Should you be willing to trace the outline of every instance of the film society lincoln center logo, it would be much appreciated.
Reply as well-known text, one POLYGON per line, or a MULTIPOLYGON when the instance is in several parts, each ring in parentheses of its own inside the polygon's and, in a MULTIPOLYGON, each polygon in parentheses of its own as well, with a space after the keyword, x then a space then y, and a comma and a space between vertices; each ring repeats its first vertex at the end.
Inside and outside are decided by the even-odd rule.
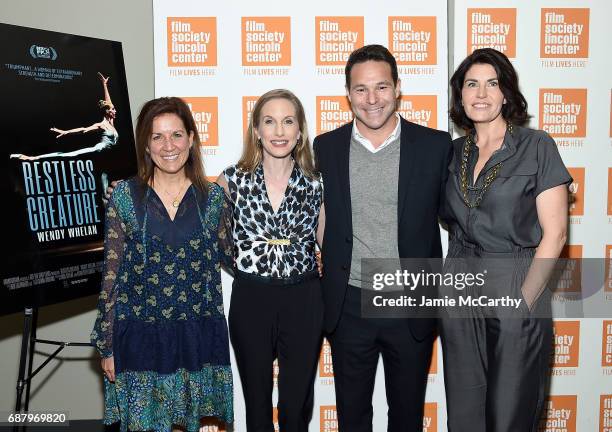
POLYGON ((576 424, 577 395, 550 395, 546 403, 542 418, 538 430, 540 432, 577 432, 576 424))
POLYGON ((600 423, 599 432, 612 432, 612 394, 608 394, 606 395, 600 395, 600 416, 599 425, 600 423))
MULTIPOLYGON (((563 374, 568 371, 557 370, 554 368, 574 368, 579 366, 580 334, 580 321, 555 321, 553 327, 553 351, 551 355, 551 374, 563 374)), ((574 372, 573 369, 568 372, 574 372)))
POLYGON ((612 367, 612 320, 603 320, 602 345, 602 367, 612 367))
MULTIPOLYGON (((568 167, 568 170, 573 180, 569 187, 570 199, 569 210, 569 214, 571 217, 576 216, 584 216, 585 196, 585 167, 568 167)), ((576 223, 571 218, 570 219, 570 223, 576 223)))
POLYGON ((191 67, 195 66, 206 67, 217 66, 217 30, 215 17, 167 17, 167 62, 169 67, 191 67))
POLYGON ((242 99, 243 128, 243 135, 246 136, 248 130, 249 122, 250 124, 253 109, 259 97, 260 96, 243 96, 242 99))
POLYGON ((242 65, 246 67, 253 66, 266 66, 270 67, 287 66, 291 66, 291 24, 290 17, 241 17, 241 24, 242 52, 242 65))
POLYGON ((364 45, 364 17, 353 16, 351 17, 315 17, 315 28, 316 66, 344 66, 351 52, 364 45))
POLYGON ((402 95, 398 103, 398 113, 407 120, 424 126, 436 129, 437 127, 437 95, 402 95))
POLYGON ((191 109, 199 135, 202 147, 217 147, 219 143, 218 136, 218 97, 184 97, 183 99, 191 109))
POLYGON ((516 57, 516 8, 469 8, 467 11, 467 50, 469 55, 476 49, 489 47, 497 50, 503 53, 510 58, 516 57))
POLYGON ((353 116, 349 102, 346 96, 316 96, 317 135, 333 130, 353 120, 353 116))
POLYGON ((539 128, 545 131, 555 138, 584 138, 586 134, 587 110, 587 89, 561 89, 543 88, 539 90, 539 128))
POLYGON ((417 17, 403 16, 390 16, 388 19, 388 45, 390 50, 395 57, 398 65, 437 65, 436 16, 423 16, 417 17))
POLYGON ((588 58, 589 54, 589 8, 541 8, 541 17, 540 58, 588 58))

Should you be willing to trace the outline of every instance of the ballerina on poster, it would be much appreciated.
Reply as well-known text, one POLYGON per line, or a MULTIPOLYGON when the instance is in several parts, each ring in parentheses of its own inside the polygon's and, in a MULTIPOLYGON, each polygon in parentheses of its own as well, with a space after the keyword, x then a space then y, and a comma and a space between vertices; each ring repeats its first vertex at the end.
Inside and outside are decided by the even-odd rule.
POLYGON ((86 133, 94 131, 101 131, 100 141, 96 145, 68 152, 53 152, 35 156, 30 156, 22 154, 11 154, 9 158, 17 158, 23 160, 35 160, 47 158, 68 157, 73 157, 88 153, 99 152, 109 148, 117 144, 119 135, 114 126, 114 121, 116 117, 116 110, 111 100, 108 88, 109 77, 106 77, 99 72, 97 73, 103 86, 104 94, 104 100, 100 100, 98 105, 104 112, 102 120, 89 126, 65 130, 53 127, 49 129, 57 134, 57 139, 69 134, 80 133, 86 133))

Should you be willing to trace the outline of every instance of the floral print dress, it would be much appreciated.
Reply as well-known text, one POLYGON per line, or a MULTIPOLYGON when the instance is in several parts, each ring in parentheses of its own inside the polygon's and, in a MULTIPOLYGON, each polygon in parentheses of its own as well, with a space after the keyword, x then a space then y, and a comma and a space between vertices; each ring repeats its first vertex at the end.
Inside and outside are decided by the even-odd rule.
POLYGON ((110 199, 106 214, 103 282, 98 307, 98 316, 90 338, 103 357, 114 357, 116 379, 113 384, 104 378, 105 405, 104 424, 121 421, 121 431, 171 431, 173 425, 183 426, 187 431, 197 431, 202 417, 215 417, 226 423, 233 422, 233 393, 226 319, 224 315, 220 271, 221 262, 232 267, 231 214, 222 188, 212 182, 204 193, 191 184, 179 206, 175 219, 171 220, 161 201, 152 188, 133 178, 118 185, 110 199))

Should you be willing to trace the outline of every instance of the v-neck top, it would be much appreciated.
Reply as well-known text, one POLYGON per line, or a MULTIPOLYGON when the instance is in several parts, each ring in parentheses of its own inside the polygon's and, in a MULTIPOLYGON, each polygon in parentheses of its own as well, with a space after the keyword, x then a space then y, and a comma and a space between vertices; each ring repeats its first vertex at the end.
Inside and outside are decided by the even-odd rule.
POLYGON ((479 205, 473 208, 468 207, 464 201, 461 189, 461 168, 463 147, 467 137, 458 138, 453 143, 453 159, 449 167, 449 175, 446 187, 446 201, 443 212, 443 219, 448 225, 451 243, 457 241, 487 252, 505 253, 538 246, 542 237, 542 229, 537 216, 536 199, 541 192, 559 185, 571 183, 572 179, 562 160, 554 140, 546 132, 520 127, 514 125, 511 132, 507 130, 501 147, 492 154, 474 181, 473 174, 478 158, 478 147, 473 144, 467 163, 467 193, 469 202, 474 202, 481 193, 482 199, 479 205), (499 163, 502 163, 497 176, 486 190, 482 192, 487 174, 499 163))
POLYGON ((319 213, 323 198, 323 183, 321 177, 308 178, 295 163, 280 206, 274 213, 266 191, 263 168, 261 164, 252 172, 245 172, 233 165, 222 171, 228 184, 233 214, 233 237, 236 256, 236 268, 240 271, 266 277, 287 278, 296 276, 316 270, 315 249, 315 237, 319 213))

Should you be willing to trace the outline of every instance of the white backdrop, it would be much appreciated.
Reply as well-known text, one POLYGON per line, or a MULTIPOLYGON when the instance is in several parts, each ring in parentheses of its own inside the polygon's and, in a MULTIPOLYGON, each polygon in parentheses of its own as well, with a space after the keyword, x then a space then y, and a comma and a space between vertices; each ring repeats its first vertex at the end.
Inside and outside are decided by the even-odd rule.
MULTIPOLYGON (((556 139, 563 159, 577 181, 571 186, 576 198, 570 213, 569 257, 612 257, 612 181, 611 60, 609 53, 611 6, 605 1, 507 1, 501 10, 494 1, 458 0, 450 3, 454 9, 454 46, 447 46, 447 1, 396 4, 391 0, 382 0, 369 7, 342 0, 334 2, 312 1, 300 7, 276 1, 253 3, 242 0, 226 4, 185 0, 173 2, 154 0, 155 96, 173 95, 185 98, 191 105, 199 127, 207 174, 215 179, 223 168, 236 162, 241 152, 246 120, 257 96, 273 88, 288 88, 298 95, 306 110, 311 136, 336 127, 352 118, 344 93, 344 65, 347 53, 364 44, 379 43, 388 46, 398 57, 403 98, 400 111, 406 118, 440 129, 447 130, 448 91, 447 56, 452 51, 455 66, 476 46, 492 46, 505 51, 517 66, 533 118, 532 127, 548 129, 556 139)), ((612 320, 593 319, 556 322, 554 367, 552 371, 551 398, 541 432, 612 431, 612 320)), ((315 409, 310 431, 337 432, 331 358, 328 344, 323 345, 316 385, 315 409)), ((424 432, 446 431, 441 352, 437 341, 428 386, 424 432)), ((381 362, 378 372, 374 397, 374 431, 385 430, 387 411, 381 362)), ((236 420, 235 431, 244 431, 244 405, 238 373, 234 370, 236 420)), ((231 292, 231 279, 224 274, 224 295, 227 309, 231 292)), ((608 281, 606 298, 612 307, 612 287, 608 281)), ((575 272, 567 280, 581 276, 575 272)))
MULTIPOLYGON (((407 3, 399 9, 392 0, 379 1, 369 6, 363 6, 347 1, 327 2, 316 0, 298 6, 285 2, 260 2, 236 1, 231 4, 190 0, 172 2, 154 0, 155 96, 171 95, 183 97, 189 102, 196 117, 201 119, 201 134, 207 174, 214 178, 227 166, 236 162, 241 152, 246 117, 256 97, 273 88, 289 88, 301 99, 306 111, 311 136, 339 126, 352 118, 344 90, 344 65, 349 52, 365 44, 378 43, 392 48, 398 55, 403 98, 400 112, 406 117, 432 127, 447 129, 447 11, 445 2, 407 3)), ((332 432, 337 430, 331 361, 329 346, 324 344, 316 385, 315 408, 310 430, 332 432)), ((444 414, 442 377, 436 356, 427 396, 426 431, 435 431, 444 414)), ((374 400, 375 430, 386 429, 386 408, 382 362, 378 372, 374 400)), ((236 431, 244 431, 244 405, 238 373, 234 369, 236 420, 236 431)), ((230 277, 224 277, 224 295, 227 309, 231 289, 230 277)))

